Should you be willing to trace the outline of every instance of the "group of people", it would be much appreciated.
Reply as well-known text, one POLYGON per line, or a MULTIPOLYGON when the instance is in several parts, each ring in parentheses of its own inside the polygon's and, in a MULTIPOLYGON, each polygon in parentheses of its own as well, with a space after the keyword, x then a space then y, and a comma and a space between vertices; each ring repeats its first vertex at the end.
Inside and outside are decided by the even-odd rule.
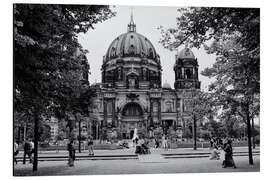
POLYGON ((214 149, 213 150, 210 156, 210 160, 216 159, 217 160, 222 159, 222 166, 223 168, 230 167, 236 168, 235 161, 234 163, 233 156, 232 141, 229 139, 224 140, 224 142, 219 140, 220 139, 214 139, 210 141, 210 147, 214 149), (221 156, 220 158, 219 151, 220 149, 221 151, 221 156))
MULTIPOLYGON (((150 154, 149 141, 147 139, 141 138, 139 140, 139 137, 136 137, 133 139, 133 143, 136 148, 135 153, 138 154, 150 154)), ((164 150, 168 150, 169 147, 168 138, 166 135, 163 135, 162 138, 161 143, 158 138, 155 138, 154 141, 154 147, 156 148, 160 148, 160 144, 161 146, 164 150)))
MULTIPOLYGON (((168 150, 169 146, 168 139, 169 138, 165 135, 162 136, 161 146, 164 150, 168 150)), ((158 138, 155 138, 154 140, 155 144, 156 145, 153 147, 158 148, 160 147, 160 142, 158 138)))
POLYGON ((133 141, 133 144, 134 142, 136 148, 135 149, 135 154, 148 154, 152 153, 150 151, 150 149, 148 145, 149 144, 148 140, 147 140, 143 138, 139 139, 137 136, 133 141))
MULTIPOLYGON (((23 159, 23 164, 27 163, 26 162, 26 158, 28 155, 29 161, 29 163, 32 163, 33 159, 32 160, 32 155, 34 152, 34 145, 33 141, 26 140, 25 142, 24 140, 23 147, 24 152, 23 159)), ((14 158, 14 162, 17 164, 18 163, 17 158, 16 158, 19 153, 19 143, 15 142, 14 143, 14 152, 13 154, 14 158)))
MULTIPOLYGON (((233 157, 233 153, 232 142, 229 138, 223 141, 219 138, 212 138, 210 141, 210 148, 213 149, 209 159, 213 160, 215 159, 217 160, 222 159, 222 166, 223 168, 230 167, 236 168, 235 161, 234 163, 233 157)), ((133 143, 136 148, 135 150, 135 154, 150 154, 149 142, 147 139, 141 138, 140 139, 138 136, 133 139, 133 143)), ((29 159, 29 163, 32 163, 32 155, 34 152, 34 143, 31 141, 26 140, 23 144, 24 155, 23 156, 23 164, 27 163, 26 162, 27 155, 29 159)), ((68 165, 70 166, 74 166, 75 156, 76 150, 75 152, 74 141, 70 140, 67 146, 68 154, 69 152, 68 165)), ((89 156, 93 156, 94 155, 93 144, 94 146, 93 140, 94 139, 90 136, 87 140, 89 155, 89 156)), ((165 134, 164 136, 163 134, 161 145, 164 150, 168 150, 168 139, 165 134)), ((16 157, 19 153, 19 146, 17 142, 14 142, 14 160, 17 165, 17 161, 16 157)), ((160 142, 156 137, 154 140, 155 144, 155 148, 159 148, 160 146, 160 142)), ((128 148, 128 144, 123 142, 123 146, 128 148)))

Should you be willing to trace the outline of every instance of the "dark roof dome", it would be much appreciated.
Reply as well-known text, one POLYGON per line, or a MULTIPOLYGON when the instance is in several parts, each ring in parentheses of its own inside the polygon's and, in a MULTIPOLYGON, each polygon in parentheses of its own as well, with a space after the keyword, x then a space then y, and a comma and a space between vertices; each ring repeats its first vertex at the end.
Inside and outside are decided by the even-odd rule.
POLYGON ((125 57, 137 57, 151 59, 157 62, 159 61, 159 55, 157 54, 155 49, 151 42, 144 36, 136 32, 136 26, 133 20, 133 16, 131 14, 131 20, 129 24, 128 25, 128 32, 120 35, 114 40, 112 42, 110 45, 104 58, 105 63, 113 59, 125 57))

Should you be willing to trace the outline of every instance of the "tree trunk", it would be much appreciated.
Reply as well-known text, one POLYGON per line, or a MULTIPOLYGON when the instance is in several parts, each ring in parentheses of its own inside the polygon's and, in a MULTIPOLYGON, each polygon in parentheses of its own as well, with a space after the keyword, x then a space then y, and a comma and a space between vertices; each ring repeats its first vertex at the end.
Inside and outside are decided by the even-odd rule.
POLYGON ((79 120, 79 135, 78 139, 79 143, 79 153, 81 153, 81 120, 79 120))
POLYGON ((251 136, 252 135, 251 130, 250 118, 249 113, 249 104, 247 104, 246 107, 246 113, 247 123, 247 127, 248 143, 248 148, 249 160, 249 164, 252 165, 253 165, 252 149, 251 136))
POLYGON ((23 140, 25 143, 26 139, 26 126, 28 125, 24 124, 23 131, 23 140))
POLYGON ((38 133, 39 125, 39 115, 36 111, 35 115, 34 128, 34 152, 33 167, 33 171, 37 171, 38 167, 38 137, 39 131, 38 133))
POLYGON ((197 145, 196 138, 197 140, 196 136, 196 132, 197 134, 196 130, 197 126, 196 128, 196 119, 194 114, 193 116, 193 140, 194 144, 193 145, 193 149, 196 150, 197 149, 197 145))
POLYGON ((256 147, 255 134, 254 120, 253 116, 251 119, 252 121, 252 137, 253 149, 257 148, 256 147))

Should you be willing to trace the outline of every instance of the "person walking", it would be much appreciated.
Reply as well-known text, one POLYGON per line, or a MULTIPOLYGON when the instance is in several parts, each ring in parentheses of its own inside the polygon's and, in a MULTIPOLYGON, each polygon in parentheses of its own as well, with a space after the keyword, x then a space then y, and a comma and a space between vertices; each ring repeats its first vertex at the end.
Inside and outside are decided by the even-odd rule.
POLYGON ((32 163, 32 148, 31 144, 27 139, 24 143, 24 149, 23 164, 27 163, 26 162, 26 155, 27 155, 29 159, 29 163, 32 163))
POLYGON ((165 146, 165 150, 168 150, 169 146, 168 142, 168 138, 169 137, 165 136, 165 143, 164 141, 165 146))
POLYGON ((214 147, 212 152, 210 156, 210 160, 219 160, 220 159, 218 150, 218 146, 215 142, 213 145, 213 147, 214 147))
POLYGON ((94 156, 93 145, 93 140, 92 136, 89 136, 88 139, 88 144, 89 156, 94 156))
POLYGON ((162 138, 162 145, 164 149, 164 150, 168 150, 168 139, 166 135, 165 134, 162 138))
POLYGON ((75 150, 73 142, 73 140, 69 140, 71 141, 68 143, 67 149, 69 153, 68 164, 70 167, 74 166, 75 156, 75 150))
POLYGON ((155 148, 159 148, 159 142, 157 138, 155 138, 155 148))
POLYGON ((18 163, 16 157, 17 156, 19 152, 19 148, 18 143, 14 142, 14 155, 13 153, 14 157, 14 160, 16 164, 18 163))
POLYGON ((233 151, 231 143, 232 143, 231 140, 227 140, 227 141, 224 145, 224 149, 223 149, 225 153, 225 159, 222 164, 222 166, 223 168, 230 167, 236 168, 235 161, 234 163, 233 156, 233 151))

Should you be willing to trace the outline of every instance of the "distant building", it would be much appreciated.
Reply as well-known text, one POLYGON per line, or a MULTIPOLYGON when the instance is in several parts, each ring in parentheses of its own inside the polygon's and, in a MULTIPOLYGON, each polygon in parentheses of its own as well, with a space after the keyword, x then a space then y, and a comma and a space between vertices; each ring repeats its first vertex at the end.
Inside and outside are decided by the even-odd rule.
POLYGON ((50 126, 51 130, 50 128, 51 138, 52 140, 56 140, 59 132, 58 119, 52 116, 51 118, 46 121, 46 124, 50 126))

